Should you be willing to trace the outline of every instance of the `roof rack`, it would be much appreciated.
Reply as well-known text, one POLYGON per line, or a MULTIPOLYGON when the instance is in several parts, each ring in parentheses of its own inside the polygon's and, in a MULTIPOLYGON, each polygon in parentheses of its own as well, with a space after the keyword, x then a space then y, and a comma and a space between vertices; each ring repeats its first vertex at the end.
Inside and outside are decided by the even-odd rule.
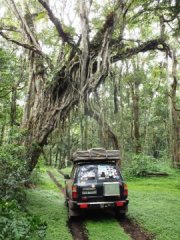
POLYGON ((74 162, 78 162, 93 161, 117 161, 121 159, 120 155, 120 151, 118 150, 107 150, 104 148, 92 148, 92 149, 80 151, 75 151, 77 152, 73 153, 71 160, 74 162))

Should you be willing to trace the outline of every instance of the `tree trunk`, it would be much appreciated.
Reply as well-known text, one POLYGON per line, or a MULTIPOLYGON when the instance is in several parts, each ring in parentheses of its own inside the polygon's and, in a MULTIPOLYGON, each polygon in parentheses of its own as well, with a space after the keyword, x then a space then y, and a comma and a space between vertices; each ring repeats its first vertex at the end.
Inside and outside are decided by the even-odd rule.
POLYGON ((133 123, 133 135, 135 143, 135 153, 138 154, 142 151, 141 145, 140 132, 139 114, 139 88, 139 84, 137 84, 136 82, 131 84, 132 101, 133 123))
POLYGON ((52 141, 52 134, 50 134, 50 138, 49 147, 49 165, 52 166, 53 159, 52 152, 53 147, 52 144, 53 144, 52 141))
POLYGON ((68 122, 67 125, 68 123, 67 130, 67 139, 68 137, 67 142, 67 159, 70 160, 71 152, 71 138, 70 125, 71 121, 70 120, 70 114, 68 118, 68 122))
POLYGON ((11 101, 11 105, 10 120, 10 124, 12 128, 16 123, 16 106, 17 94, 17 90, 15 86, 13 86, 12 89, 11 101))
POLYGON ((82 116, 80 122, 80 126, 81 140, 81 148, 84 149, 84 129, 83 120, 82 116))
POLYGON ((86 120, 88 120, 86 116, 84 119, 84 149, 86 149, 87 151, 88 147, 88 121, 86 120))
POLYGON ((2 146, 4 138, 5 126, 6 125, 2 125, 1 129, 0 138, 0 146, 2 146))
MULTIPOLYGON (((170 81, 168 71, 167 73, 167 77, 169 89, 169 106, 170 132, 170 141, 172 161, 172 165, 176 168, 180 168, 180 110, 176 108, 176 93, 178 81, 177 80, 177 61, 176 57, 175 52, 173 52, 172 67, 172 81, 170 81)), ((167 58, 167 69, 168 67, 168 56, 167 58)))
POLYGON ((115 114, 118 113, 119 109, 118 98, 118 83, 116 77, 113 78, 113 82, 114 94, 113 93, 114 101, 114 112, 115 114))

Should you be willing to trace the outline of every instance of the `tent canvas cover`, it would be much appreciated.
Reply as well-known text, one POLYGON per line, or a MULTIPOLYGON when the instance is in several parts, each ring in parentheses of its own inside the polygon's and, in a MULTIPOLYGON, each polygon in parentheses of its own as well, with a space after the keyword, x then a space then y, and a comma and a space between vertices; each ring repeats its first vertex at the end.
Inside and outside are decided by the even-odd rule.
POLYGON ((107 150, 103 148, 91 148, 93 149, 78 151, 74 152, 72 157, 72 161, 74 162, 90 160, 92 161, 99 160, 109 160, 107 161, 114 160, 120 160, 120 151, 118 150, 107 150))

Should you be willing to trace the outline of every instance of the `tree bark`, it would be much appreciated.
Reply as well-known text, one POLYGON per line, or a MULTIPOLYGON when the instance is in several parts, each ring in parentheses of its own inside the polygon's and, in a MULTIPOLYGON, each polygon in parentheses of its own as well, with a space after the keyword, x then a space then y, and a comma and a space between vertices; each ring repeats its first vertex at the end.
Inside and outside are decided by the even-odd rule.
MULTIPOLYGON (((169 109, 170 129, 170 141, 172 161, 172 165, 176 168, 180 168, 180 110, 177 109, 176 104, 176 92, 178 83, 177 78, 177 61, 175 53, 175 51, 173 52, 172 65, 172 81, 170 81, 168 72, 167 74, 167 78, 169 87, 169 109)), ((167 69, 168 67, 168 56, 167 58, 167 69)))
POLYGON ((6 125, 2 125, 1 127, 0 140, 0 146, 2 146, 4 138, 5 126, 6 125))
POLYGON ((12 128, 16 123, 16 106, 17 94, 17 90, 15 86, 12 87, 11 100, 11 105, 10 120, 10 124, 12 128))
POLYGON ((138 154, 142 151, 141 147, 140 136, 140 130, 139 113, 139 99, 138 88, 138 84, 134 83, 131 84, 132 101, 132 105, 133 119, 133 133, 135 144, 135 153, 138 154))

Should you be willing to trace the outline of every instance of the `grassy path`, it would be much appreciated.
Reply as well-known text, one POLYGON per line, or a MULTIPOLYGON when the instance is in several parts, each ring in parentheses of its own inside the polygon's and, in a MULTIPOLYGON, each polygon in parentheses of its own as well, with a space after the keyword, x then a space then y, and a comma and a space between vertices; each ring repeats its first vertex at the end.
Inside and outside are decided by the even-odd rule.
POLYGON ((42 220, 47 222, 48 226, 46 238, 44 239, 49 240, 72 240, 72 237, 67 226, 66 227, 67 217, 67 212, 65 207, 64 206, 64 197, 63 195, 55 185, 47 174, 46 172, 41 174, 41 180, 36 189, 32 189, 27 191, 28 207, 29 211, 36 215, 40 216, 42 220))
MULTIPOLYGON (((27 190, 28 207, 29 211, 36 215, 40 216, 42 220, 47 222, 48 226, 47 233, 45 240, 72 240, 72 236, 67 225, 67 211, 64 205, 64 197, 57 187, 53 182, 45 171, 41 175, 41 180, 36 189, 27 190)), ((119 240, 130 240, 130 237, 125 233, 123 229, 116 220, 112 217, 103 216, 98 219, 97 218, 86 219, 85 222, 88 234, 88 239, 91 240, 114 240, 112 239, 119 240)), ((58 173, 56 169, 49 168, 45 170, 50 170, 56 178, 61 185, 64 186, 64 178, 58 173)))
MULTIPOLYGON (((102 240, 100 239, 107 240, 114 240, 112 239, 119 240, 130 240, 130 237, 124 232, 123 228, 122 228, 114 217, 101 214, 103 215, 97 218, 97 216, 90 216, 90 218, 88 221, 86 217, 85 219, 85 223, 88 234, 89 240, 102 240)), ((64 185, 64 179, 62 175, 55 169, 51 168, 51 171, 56 178, 60 183, 63 187, 64 185)), ((68 173, 69 169, 65 172, 68 173)))
MULTIPOLYGON (((159 240, 180 240, 180 187, 179 172, 174 170, 173 174, 168 177, 154 178, 145 178, 133 179, 128 181, 130 203, 128 216, 136 221, 143 228, 154 235, 154 239, 159 240)), ((64 205, 64 196, 50 178, 46 172, 46 170, 50 170, 56 178, 59 183, 64 187, 64 178, 60 175, 56 169, 50 168, 44 170, 44 173, 41 173, 41 180, 35 189, 27 190, 28 208, 33 214, 40 216, 42 220, 46 221, 48 225, 47 234, 45 240, 72 240, 72 236, 67 225, 67 211, 64 205)), ((125 233, 123 228, 119 224, 117 220, 111 215, 101 213, 100 215, 85 217, 84 220, 88 234, 88 240, 130 240, 130 237, 125 233)))

